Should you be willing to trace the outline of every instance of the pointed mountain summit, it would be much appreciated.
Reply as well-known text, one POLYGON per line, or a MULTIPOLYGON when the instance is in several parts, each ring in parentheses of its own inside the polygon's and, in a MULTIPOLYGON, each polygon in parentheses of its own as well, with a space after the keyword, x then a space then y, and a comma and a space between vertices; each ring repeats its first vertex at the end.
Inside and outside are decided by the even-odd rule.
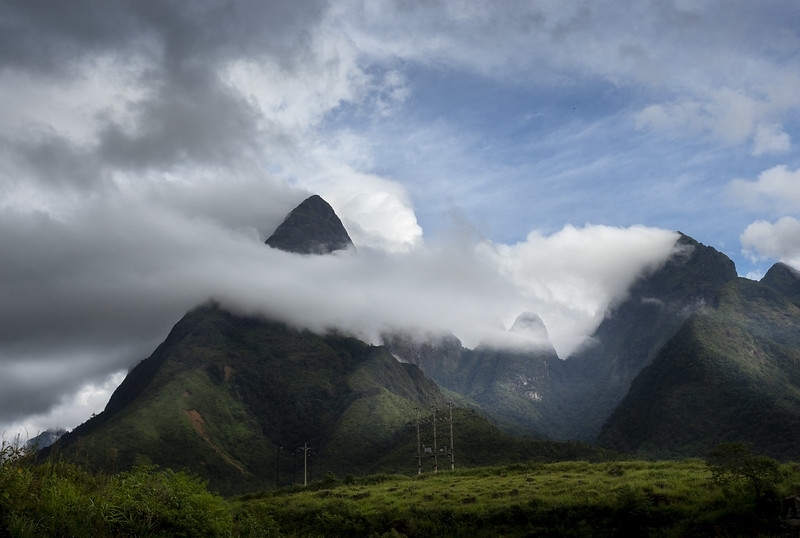
POLYGON ((265 242, 268 246, 285 251, 300 254, 327 254, 352 247, 353 243, 342 223, 331 206, 318 195, 312 195, 292 210, 283 222, 265 242))
POLYGON ((545 325, 539 316, 532 312, 522 312, 515 320, 508 332, 527 335, 543 342, 549 342, 549 335, 545 325))

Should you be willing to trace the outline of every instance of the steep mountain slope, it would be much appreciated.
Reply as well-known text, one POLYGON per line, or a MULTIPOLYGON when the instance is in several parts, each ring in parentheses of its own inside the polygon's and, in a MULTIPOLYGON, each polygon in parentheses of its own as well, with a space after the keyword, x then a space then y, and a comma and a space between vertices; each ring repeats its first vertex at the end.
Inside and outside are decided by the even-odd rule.
POLYGON ((600 434, 599 442, 608 447, 654 457, 696 456, 705 454, 718 443, 728 441, 749 442, 757 451, 779 458, 800 459, 800 431, 796 428, 800 410, 800 309, 787 298, 765 285, 744 279, 737 279, 724 286, 714 303, 696 312, 663 348, 650 366, 644 370, 632 385, 629 393, 611 416, 600 434))
POLYGON ((274 479, 276 470, 289 477, 291 460, 275 461, 280 446, 290 451, 306 443, 314 449, 316 471, 363 472, 371 466, 379 453, 388 449, 394 436, 415 416, 415 408, 444 407, 445 401, 439 389, 414 366, 397 362, 386 350, 342 335, 320 336, 263 319, 237 316, 212 303, 188 312, 153 355, 134 368, 110 400, 106 410, 64 437, 54 449, 96 468, 128 468, 135 463, 151 463, 174 468, 187 468, 210 480, 213 487, 227 493, 267 487, 274 479))
POLYGON ((265 242, 268 246, 289 252, 304 254, 328 254, 335 251, 353 247, 351 239, 332 207, 318 195, 312 195, 291 211, 284 221, 265 242))
POLYGON ((561 375, 552 379, 553 408, 557 413, 550 421, 557 426, 549 433, 557 438, 594 441, 606 419, 625 395, 632 381, 653 359, 662 347, 678 330, 690 314, 709 302, 723 285, 738 277, 733 262, 723 254, 681 233, 676 245, 676 250, 662 267, 651 274, 642 276, 631 288, 626 300, 611 308, 592 337, 592 342, 564 361, 561 375))
POLYGON ((473 350, 466 350, 457 374, 463 382, 462 393, 480 405, 483 412, 507 432, 541 438, 549 438, 553 425, 551 421, 554 411, 550 405, 553 392, 551 380, 552 370, 560 370, 561 362, 553 349, 509 349, 482 345, 473 350))
MULTIPOLYGON (((560 360, 551 345, 523 349, 503 348, 484 344, 473 350, 464 349, 454 336, 413 336, 406 334, 385 335, 384 343, 395 355, 418 366, 441 386, 457 392, 477 403, 486 415, 509 432, 565 440, 572 439, 593 442, 605 421, 626 394, 631 382, 650 362, 693 312, 712 300, 719 289, 737 276, 733 262, 723 254, 681 233, 671 257, 658 269, 635 282, 625 300, 611 308, 587 345, 565 360, 560 360)), ((530 329, 547 332, 541 324, 531 318, 530 329)))
POLYGON ((554 411, 548 407, 552 394, 550 378, 552 369, 559 370, 561 362, 548 339, 546 329, 537 315, 523 312, 509 332, 525 331, 533 334, 540 343, 507 347, 484 343, 473 350, 465 348, 455 336, 415 335, 398 332, 384 335, 383 344, 396 356, 402 360, 414 363, 441 386, 458 393, 477 405, 484 414, 506 431, 529 436, 546 437, 552 427, 549 421, 554 411))

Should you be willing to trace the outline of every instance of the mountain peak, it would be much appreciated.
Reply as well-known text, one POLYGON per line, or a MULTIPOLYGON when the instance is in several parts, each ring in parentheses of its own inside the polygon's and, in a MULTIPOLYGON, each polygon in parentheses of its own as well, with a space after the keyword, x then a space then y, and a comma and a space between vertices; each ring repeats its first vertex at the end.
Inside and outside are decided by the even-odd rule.
POLYGON ((777 262, 768 270, 766 274, 761 280, 762 283, 767 282, 773 279, 782 278, 787 278, 793 281, 800 280, 800 271, 783 262, 777 262))
POLYGON ((670 300, 678 297, 711 300, 725 283, 736 278, 737 274, 734 262, 724 254, 712 247, 705 245, 678 231, 679 236, 673 253, 662 267, 652 274, 640 279, 631 288, 631 297, 658 297, 663 300, 670 300))
POLYGON ((760 281, 760 283, 781 294, 787 297, 796 305, 800 306, 800 272, 792 267, 782 262, 777 262, 771 267, 760 281))
POLYGON ((289 252, 301 254, 328 254, 335 251, 350 248, 353 244, 345 228, 333 209, 325 200, 318 195, 311 195, 290 212, 283 222, 265 242, 268 246, 289 252))
POLYGON ((522 312, 515 320, 509 332, 521 334, 543 341, 549 341, 549 335, 545 325, 541 319, 536 313, 530 312, 522 312))

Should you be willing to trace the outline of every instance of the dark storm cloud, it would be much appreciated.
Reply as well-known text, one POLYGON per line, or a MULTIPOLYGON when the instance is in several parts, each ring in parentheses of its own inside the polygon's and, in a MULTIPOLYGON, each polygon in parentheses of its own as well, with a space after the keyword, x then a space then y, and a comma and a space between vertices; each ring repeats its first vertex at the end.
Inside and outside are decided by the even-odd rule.
POLYGON ((95 153, 79 146, 69 139, 52 132, 44 132, 21 140, 0 140, 0 155, 5 156, 6 162, 14 165, 16 171, 25 171, 25 181, 35 181, 45 186, 59 190, 72 188, 78 185, 87 189, 100 188, 104 182, 104 170, 95 153))
POLYGON ((140 30, 136 20, 127 8, 120 11, 118 2, 93 2, 89 0, 66 3, 43 0, 33 0, 29 2, 18 2, 11 0, 3 0, 2 5, 3 16, 0 20, 0 66, 34 70, 49 73, 62 73, 72 68, 75 61, 93 53, 106 53, 126 46, 126 42, 139 34, 140 30))
POLYGON ((72 66, 74 62, 93 54, 129 54, 131 46, 152 48, 150 52, 163 55, 167 66, 179 74, 196 69, 207 69, 216 62, 233 56, 272 53, 279 54, 288 61, 302 55, 308 39, 326 3, 321 1, 287 2, 250 2, 202 1, 190 2, 143 0, 97 2, 84 0, 66 3, 40 0, 20 2, 3 0, 3 16, 0 20, 0 65, 41 70, 48 73, 59 72, 72 66))
MULTIPOLYGON (((94 351, 86 354, 75 354, 65 351, 49 358, 22 356, 6 362, 3 366, 4 379, 1 388, 3 392, 0 398, 0 425, 13 421, 20 417, 45 413, 64 398, 86 384, 88 379, 103 379, 107 376, 109 365, 95 356, 94 351)), ((80 423, 89 417, 85 415, 76 417, 80 423)), ((0 438, 7 432, 0 426, 0 438)), ((38 432, 28 432, 35 436, 38 432)))
POLYGON ((149 168, 168 168, 186 163, 202 166, 208 165, 231 164, 244 155, 251 155, 263 142, 259 133, 257 112, 242 98, 224 87, 215 76, 207 73, 199 73, 190 80, 165 80, 153 98, 135 105, 136 128, 131 133, 118 125, 111 125, 99 133, 101 140, 99 155, 111 165, 145 171, 149 168))
POLYGON ((307 53, 308 40, 321 13, 319 2, 232 3, 228 2, 84 2, 72 3, 37 1, 31 2, 5 2, 0 31, 0 74, 4 68, 29 73, 56 86, 76 77, 91 77, 97 71, 97 58, 124 71, 129 79, 122 84, 143 89, 122 106, 128 120, 104 117, 102 109, 95 114, 98 129, 90 143, 41 127, 4 141, 5 150, 36 178, 59 185, 72 182, 89 189, 106 180, 115 168, 145 173, 149 169, 170 170, 188 163, 197 166, 230 166, 250 158, 268 143, 279 143, 264 137, 263 118, 243 96, 227 85, 218 72, 228 62, 245 57, 277 56, 288 70, 307 53))

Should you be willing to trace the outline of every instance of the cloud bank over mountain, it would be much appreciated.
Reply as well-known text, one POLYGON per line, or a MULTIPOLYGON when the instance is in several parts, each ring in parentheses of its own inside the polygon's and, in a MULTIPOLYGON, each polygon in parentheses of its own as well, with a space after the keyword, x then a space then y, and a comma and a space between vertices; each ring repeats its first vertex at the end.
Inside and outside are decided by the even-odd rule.
POLYGON ((609 303, 620 298, 639 272, 664 260, 672 248, 674 233, 648 228, 569 227, 549 237, 534 234, 525 242, 510 246, 491 243, 449 240, 397 253, 363 247, 326 256, 299 256, 267 247, 257 230, 227 226, 218 221, 180 214, 151 201, 112 200, 107 197, 99 204, 84 205, 81 211, 60 220, 39 214, 36 224, 37 241, 25 242, 22 236, 31 232, 31 221, 5 220, 3 237, 16 247, 14 261, 4 263, 0 333, 7 384, 2 392, 5 421, 24 413, 42 413, 69 390, 76 390, 88 379, 97 384, 148 354, 184 312, 211 297, 238 311, 271 316, 320 332, 333 328, 350 332, 377 343, 380 332, 389 328, 424 328, 434 331, 453 331, 472 347, 494 330, 499 320, 507 329, 521 311, 536 311, 549 327, 554 344, 564 356, 597 325, 609 303))

